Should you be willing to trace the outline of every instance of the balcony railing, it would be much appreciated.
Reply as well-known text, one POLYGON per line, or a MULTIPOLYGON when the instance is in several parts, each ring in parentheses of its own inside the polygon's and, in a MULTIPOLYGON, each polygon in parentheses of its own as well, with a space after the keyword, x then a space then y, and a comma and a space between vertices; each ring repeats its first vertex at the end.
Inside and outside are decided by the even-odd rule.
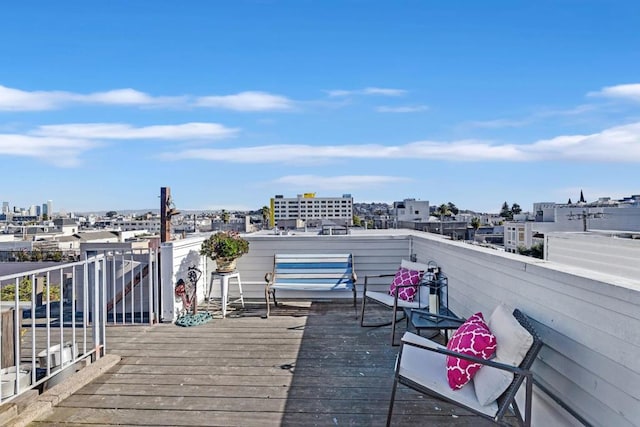
MULTIPOLYGON (((63 263, 6 275, 0 277, 2 315, 0 319, 0 358, 2 362, 0 377, 2 388, 0 403, 11 400, 30 389, 37 388, 41 391, 55 385, 81 368, 80 362, 86 359, 96 360, 106 353, 105 328, 108 323, 117 324, 149 323, 154 321, 157 310, 156 285, 157 270, 154 252, 149 250, 133 251, 129 245, 93 246, 85 248, 83 261, 63 263)), ((21 267, 19 262, 14 267, 21 267)))

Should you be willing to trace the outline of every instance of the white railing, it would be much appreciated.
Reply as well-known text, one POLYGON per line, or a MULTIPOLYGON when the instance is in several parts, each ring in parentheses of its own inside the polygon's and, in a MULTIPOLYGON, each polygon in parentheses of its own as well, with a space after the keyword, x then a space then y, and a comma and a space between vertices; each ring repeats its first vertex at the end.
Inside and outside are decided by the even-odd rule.
POLYGON ((103 268, 105 258, 93 257, 86 260, 12 274, 0 277, 3 295, 8 296, 13 287, 12 301, 3 298, 2 335, 0 341, 0 356, 3 361, 0 377, 2 384, 2 401, 9 400, 29 389, 49 387, 75 371, 73 367, 79 361, 88 357, 97 358, 104 354, 104 336, 101 324, 100 309, 96 310, 97 300, 92 295, 99 295, 102 283, 100 272, 103 268))
POLYGON ((108 324, 128 324, 151 323, 157 321, 157 273, 156 253, 148 249, 135 251, 126 245, 121 247, 101 245, 85 248, 82 261, 62 264, 6 275, 0 277, 2 315, 0 319, 0 357, 2 364, 0 371, 1 392, 0 403, 11 400, 28 390, 36 388, 41 391, 58 383, 78 370, 81 366, 80 362, 88 358, 95 360, 107 353, 106 328, 108 324))
POLYGON ((105 294, 101 301, 105 301, 106 319, 106 325, 113 325, 140 324, 144 323, 151 324, 158 321, 159 304, 158 297, 158 273, 157 252, 148 248, 135 249, 129 244, 86 244, 82 246, 83 257, 101 255, 105 257, 105 268, 104 273, 106 286, 104 290, 105 294))

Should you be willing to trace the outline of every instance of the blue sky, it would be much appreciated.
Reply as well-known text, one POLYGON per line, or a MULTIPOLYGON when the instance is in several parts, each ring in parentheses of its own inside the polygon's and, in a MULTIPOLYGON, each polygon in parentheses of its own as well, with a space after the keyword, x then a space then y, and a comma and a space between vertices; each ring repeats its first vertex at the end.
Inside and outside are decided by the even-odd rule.
POLYGON ((582 188, 588 201, 602 196, 621 197, 640 192, 640 1, 331 1, 112 1, 20 1, 0 8, 0 157, 3 172, 0 199, 20 208, 53 200, 54 212, 159 208, 160 187, 169 186, 178 209, 259 209, 277 193, 289 197, 308 191, 324 197, 352 193, 355 202, 388 201, 416 198, 435 204, 452 201, 460 208, 497 213, 505 200, 530 210, 534 201, 576 201, 582 188))

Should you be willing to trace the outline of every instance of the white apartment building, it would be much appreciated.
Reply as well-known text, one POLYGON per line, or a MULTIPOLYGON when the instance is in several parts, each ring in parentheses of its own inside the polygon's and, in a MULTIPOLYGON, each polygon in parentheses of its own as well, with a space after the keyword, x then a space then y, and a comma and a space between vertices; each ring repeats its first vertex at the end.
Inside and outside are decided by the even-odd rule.
POLYGON ((286 198, 281 195, 277 195, 271 199, 270 204, 271 219, 270 224, 280 227, 293 227, 301 221, 308 227, 318 227, 323 220, 329 220, 339 225, 349 226, 353 225, 353 197, 349 194, 345 194, 341 197, 316 197, 315 193, 303 193, 294 198, 286 198))
POLYGON ((395 220, 399 222, 405 221, 418 222, 428 222, 430 214, 429 211, 429 201, 419 201, 421 200, 411 199, 405 199, 401 201, 393 203, 393 215, 395 220))
POLYGON ((146 230, 151 233, 154 234, 160 233, 161 226, 160 217, 154 217, 147 219, 140 220, 130 219, 124 219, 113 221, 111 224, 111 226, 123 231, 146 230))

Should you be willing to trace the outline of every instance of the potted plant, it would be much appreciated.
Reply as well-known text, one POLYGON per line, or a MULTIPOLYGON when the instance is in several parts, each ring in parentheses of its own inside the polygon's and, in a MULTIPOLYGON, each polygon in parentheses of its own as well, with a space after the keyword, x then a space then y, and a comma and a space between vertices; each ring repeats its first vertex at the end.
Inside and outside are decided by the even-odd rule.
POLYGON ((221 231, 212 235, 202 243, 201 247, 200 254, 206 256, 215 261, 217 266, 216 270, 220 272, 230 272, 235 270, 236 259, 249 252, 249 242, 240 236, 239 232, 231 231, 221 231))

